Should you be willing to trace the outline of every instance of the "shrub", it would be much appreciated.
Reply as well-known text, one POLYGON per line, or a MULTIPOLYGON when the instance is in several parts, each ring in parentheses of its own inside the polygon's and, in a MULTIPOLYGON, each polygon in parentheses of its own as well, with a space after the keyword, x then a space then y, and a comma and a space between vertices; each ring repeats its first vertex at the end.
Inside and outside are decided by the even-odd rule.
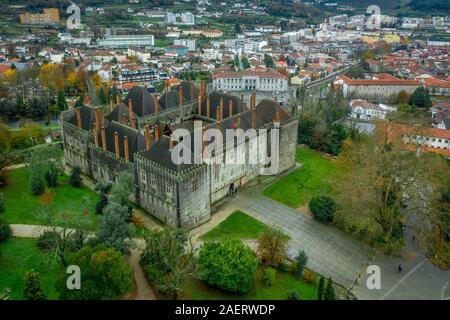
POLYGON ((311 284, 315 284, 317 280, 317 275, 314 271, 310 270, 305 270, 303 276, 303 281, 306 283, 311 284))
POLYGON ((81 175, 81 168, 77 167, 75 167, 71 170, 70 177, 70 185, 77 188, 81 187, 81 180, 82 182, 81 175))
POLYGON ((55 248, 61 239, 60 235, 57 232, 53 231, 46 231, 40 235, 37 241, 37 245, 40 249, 45 250, 50 250, 55 248))
POLYGON ((268 266, 278 267, 283 260, 287 257, 286 248, 287 240, 284 234, 278 229, 271 228, 267 228, 264 232, 260 237, 258 241, 258 255, 262 263, 268 266))
POLYGON ((5 201, 4 194, 2 193, 0 193, 0 213, 5 211, 5 201))
POLYGON ((296 262, 295 275, 299 278, 301 278, 303 274, 304 268, 305 268, 308 261, 308 258, 306 254, 303 250, 301 250, 296 258, 296 262))
POLYGON ((263 280, 267 286, 272 286, 275 282, 276 273, 275 269, 271 268, 266 268, 264 271, 263 280))
POLYGON ((85 246, 80 250, 71 254, 68 259, 68 265, 78 265, 82 271, 82 284, 80 290, 69 290, 66 285, 67 277, 66 271, 62 272, 60 277, 56 284, 56 288, 62 300, 83 300, 114 299, 130 291, 133 287, 133 272, 131 267, 123 255, 118 251, 112 248, 107 248, 101 245, 95 247, 85 246))
POLYGON ((325 280, 323 276, 321 276, 318 284, 317 297, 318 300, 323 300, 324 292, 325 280))
POLYGON ((282 261, 279 266, 279 270, 282 272, 289 272, 290 270, 290 266, 286 261, 282 261))
POLYGON ((42 288, 41 282, 40 280, 39 273, 35 272, 33 270, 26 272, 25 279, 25 283, 24 287, 23 294, 24 299, 29 300, 46 300, 46 296, 42 288))
POLYGON ((131 222, 135 227, 140 228, 144 228, 145 226, 145 224, 143 218, 137 214, 133 212, 131 216, 131 222))
POLYGON ((99 200, 96 204, 95 209, 96 214, 103 214, 103 210, 106 206, 108 204, 108 200, 106 194, 102 192, 101 192, 99 196, 99 200))
POLYGON ((58 174, 59 174, 58 171, 54 170, 47 170, 44 175, 45 180, 47 185, 49 188, 53 188, 57 186, 58 174))
POLYGON ((328 278, 325 289, 324 294, 323 300, 336 300, 335 294, 333 286, 333 283, 331 278, 328 278))
POLYGON ((0 217, 0 243, 5 241, 10 238, 12 234, 12 230, 10 226, 5 219, 4 219, 0 217))
POLYGON ((289 293, 288 291, 288 298, 286 299, 291 300, 300 300, 300 296, 299 296, 298 292, 294 291, 290 291, 289 293))
POLYGON ((248 292, 251 288, 258 263, 257 259, 252 250, 243 244, 240 240, 234 239, 226 239, 216 242, 208 242, 201 247, 199 255, 199 262, 200 274, 202 278, 207 284, 221 288, 229 291, 243 293, 248 292))
POLYGON ((317 196, 313 197, 309 203, 309 209, 316 219, 322 222, 331 222, 333 218, 335 212, 337 208, 335 201, 331 198, 327 196, 317 196))
POLYGON ((43 176, 39 173, 41 172, 32 172, 30 176, 30 187, 32 195, 37 196, 39 196, 43 194, 45 190, 45 182, 43 176))

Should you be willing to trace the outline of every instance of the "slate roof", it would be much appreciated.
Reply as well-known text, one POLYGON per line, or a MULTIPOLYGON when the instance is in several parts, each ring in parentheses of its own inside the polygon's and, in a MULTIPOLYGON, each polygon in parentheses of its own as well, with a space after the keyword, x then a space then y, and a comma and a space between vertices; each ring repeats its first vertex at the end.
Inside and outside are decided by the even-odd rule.
MULTIPOLYGON (((223 120, 229 116, 229 104, 230 98, 233 102, 233 115, 234 115, 243 111, 243 104, 239 97, 233 96, 232 95, 220 92, 213 92, 209 95, 210 97, 210 118, 217 119, 218 112, 218 108, 220 104, 220 99, 223 98, 223 120)), ((201 111, 203 116, 207 116, 207 99, 205 98, 202 102, 201 111)), ((249 108, 249 105, 246 106, 249 108)))
POLYGON ((131 98, 132 103, 133 111, 138 117, 142 117, 142 116, 155 113, 155 109, 154 100, 153 96, 149 94, 146 88, 138 86, 135 86, 130 92, 125 99, 124 102, 125 105, 128 106, 128 102, 131 98))

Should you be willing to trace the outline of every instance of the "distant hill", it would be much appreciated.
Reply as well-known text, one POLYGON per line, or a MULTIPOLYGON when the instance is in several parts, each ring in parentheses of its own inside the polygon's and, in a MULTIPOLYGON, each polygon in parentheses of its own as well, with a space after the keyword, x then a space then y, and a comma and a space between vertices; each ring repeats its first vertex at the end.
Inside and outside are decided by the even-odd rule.
POLYGON ((446 14, 450 14, 450 0, 329 0, 329 2, 335 1, 335 2, 343 4, 347 4, 359 9, 362 10, 366 9, 369 5, 378 5, 381 9, 382 13, 389 13, 393 12, 397 13, 408 12, 409 14, 413 14, 415 10, 419 16, 425 14, 434 13, 438 13, 441 15, 446 14))

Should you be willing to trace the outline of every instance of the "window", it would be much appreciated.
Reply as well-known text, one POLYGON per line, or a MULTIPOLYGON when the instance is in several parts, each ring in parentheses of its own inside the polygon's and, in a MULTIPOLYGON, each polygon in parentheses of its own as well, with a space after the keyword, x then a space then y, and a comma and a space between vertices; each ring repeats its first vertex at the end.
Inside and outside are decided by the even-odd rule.
POLYGON ((198 188, 198 179, 194 179, 192 182, 192 191, 196 191, 198 188))
POLYGON ((172 186, 168 184, 166 184, 166 193, 169 195, 173 194, 172 193, 172 186))

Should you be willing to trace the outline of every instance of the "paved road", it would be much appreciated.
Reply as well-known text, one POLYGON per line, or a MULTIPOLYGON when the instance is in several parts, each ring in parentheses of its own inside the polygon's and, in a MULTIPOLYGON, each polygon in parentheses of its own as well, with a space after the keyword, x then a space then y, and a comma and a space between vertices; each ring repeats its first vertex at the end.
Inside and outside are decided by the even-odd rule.
POLYGON ((279 226, 291 239, 288 244, 290 257, 296 256, 299 250, 304 250, 309 258, 309 267, 326 276, 331 276, 334 280, 348 288, 360 299, 376 300, 381 299, 393 300, 406 299, 413 299, 422 300, 427 299, 450 300, 450 271, 443 271, 431 264, 412 240, 412 235, 410 231, 406 231, 407 244, 405 257, 395 258, 377 252, 334 227, 321 224, 306 214, 281 204, 262 195, 263 185, 258 185, 253 187, 248 187, 239 193, 234 202, 234 206, 266 224, 279 226), (381 290, 369 290, 366 285, 366 280, 369 275, 366 271, 368 265, 378 265, 381 270, 381 290), (397 267, 400 263, 403 269, 400 273, 397 267))

